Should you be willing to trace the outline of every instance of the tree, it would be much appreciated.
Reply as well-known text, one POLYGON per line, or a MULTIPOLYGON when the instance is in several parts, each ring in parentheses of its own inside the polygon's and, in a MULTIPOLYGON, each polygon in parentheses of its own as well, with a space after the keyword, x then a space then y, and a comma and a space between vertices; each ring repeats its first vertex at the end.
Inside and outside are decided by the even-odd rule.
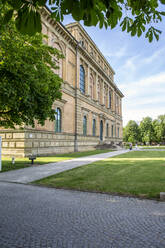
POLYGON ((154 141, 155 141, 154 138, 154 130, 153 126, 152 119, 151 117, 146 117, 141 120, 143 121, 141 121, 139 126, 142 139, 142 142, 146 143, 150 143, 154 141))
POLYGON ((137 123, 135 121, 131 120, 130 120, 126 126, 123 131, 123 140, 126 142, 136 143, 140 141, 140 136, 139 127, 137 123))
POLYGON ((155 135, 157 139, 157 142, 160 142, 165 143, 165 115, 161 115, 155 120, 154 120, 153 124, 155 135))
MULTIPOLYGON (((58 50, 43 44, 43 37, 41 34, 37 34, 31 37, 22 34, 16 31, 12 21, 10 21, 5 27, 5 29, 1 29, 0 42, 0 116, 0 126, 7 128, 14 128, 15 125, 21 125, 25 124, 34 126, 34 121, 37 120, 39 124, 43 124, 46 119, 54 120, 55 111, 52 109, 52 105, 55 100, 61 98, 61 94, 60 90, 62 79, 52 71, 57 68, 51 56, 55 56, 58 58, 62 57, 58 50)), ((0 24, 3 17, 2 11, 0 17, 0 24)), ((1 11, 3 6, 0 3, 1 11)))
MULTIPOLYGON (((123 31, 130 33, 132 37, 133 36, 137 35, 138 37, 145 33, 145 37, 151 42, 154 36, 158 41, 161 31, 155 28, 156 23, 161 22, 164 15, 165 17, 165 11, 160 11, 161 7, 165 4, 165 0, 97 0, 49 0, 48 5, 52 12, 51 17, 56 19, 58 21, 62 21, 65 14, 66 15, 71 14, 73 18, 77 21, 83 20, 85 25, 89 26, 93 25, 95 26, 98 24, 100 28, 105 27, 105 28, 109 27, 112 29, 118 25, 120 25, 123 31)), ((41 32, 41 19, 39 9, 45 6, 47 0, 2 0, 2 3, 8 2, 12 8, 8 12, 4 18, 4 22, 8 21, 12 16, 14 12, 16 16, 15 22, 17 29, 23 33, 32 35, 37 32, 41 32)))

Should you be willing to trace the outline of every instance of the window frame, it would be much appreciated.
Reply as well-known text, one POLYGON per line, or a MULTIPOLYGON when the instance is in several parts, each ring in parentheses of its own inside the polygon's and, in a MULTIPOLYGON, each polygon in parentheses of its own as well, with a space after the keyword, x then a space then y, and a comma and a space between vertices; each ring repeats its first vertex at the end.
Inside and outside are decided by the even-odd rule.
POLYGON ((96 136, 96 119, 93 119, 92 124, 92 135, 95 136, 96 136))
POLYGON ((58 107, 56 108, 55 119, 55 133, 61 133, 62 118, 62 112, 60 108, 58 107))
POLYGON ((86 136, 87 134, 87 118, 85 114, 83 117, 83 136, 86 136))
POLYGON ((112 95, 110 89, 109 91, 109 107, 111 110, 112 106, 112 95))
POLYGON ((109 123, 107 123, 106 126, 106 137, 109 137, 109 123))
POLYGON ((111 137, 114 137, 114 125, 111 125, 111 137))
POLYGON ((85 70, 83 66, 84 65, 80 65, 80 92, 84 94, 85 94, 85 70))

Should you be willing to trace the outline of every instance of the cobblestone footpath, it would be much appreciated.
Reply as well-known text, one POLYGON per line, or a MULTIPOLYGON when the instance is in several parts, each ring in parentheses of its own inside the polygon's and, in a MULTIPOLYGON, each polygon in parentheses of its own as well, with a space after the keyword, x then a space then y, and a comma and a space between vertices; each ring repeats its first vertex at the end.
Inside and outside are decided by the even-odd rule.
POLYGON ((61 162, 45 164, 46 165, 35 166, 27 168, 0 173, 0 181, 13 182, 23 183, 27 183, 52 175, 68 170, 88 164, 101 160, 118 155, 128 152, 130 151, 128 150, 121 150, 117 151, 99 154, 78 158, 70 160, 61 161, 61 162))
POLYGON ((0 182, 0 248, 165 248, 165 202, 158 202, 150 200, 142 200, 134 198, 112 196, 104 194, 87 193, 65 190, 60 190, 29 185, 18 184, 14 183, 0 182))

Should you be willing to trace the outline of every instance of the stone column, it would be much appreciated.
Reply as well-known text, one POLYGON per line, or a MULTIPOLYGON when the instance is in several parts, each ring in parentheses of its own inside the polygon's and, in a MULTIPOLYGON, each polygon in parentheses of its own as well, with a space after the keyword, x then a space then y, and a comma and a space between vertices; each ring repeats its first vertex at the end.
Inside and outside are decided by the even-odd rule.
POLYGON ((116 114, 116 94, 113 90, 113 110, 116 114))
POLYGON ((100 79, 100 103, 103 104, 104 88, 104 86, 103 81, 104 80, 100 79))
POLYGON ((68 70, 67 66, 68 64, 68 47, 66 47, 65 54, 65 59, 63 59, 63 79, 64 81, 68 81, 67 75, 68 73, 67 69, 68 70))
POLYGON ((95 81, 95 89, 96 95, 95 96, 95 100, 99 100, 98 97, 98 74, 96 72, 95 81))

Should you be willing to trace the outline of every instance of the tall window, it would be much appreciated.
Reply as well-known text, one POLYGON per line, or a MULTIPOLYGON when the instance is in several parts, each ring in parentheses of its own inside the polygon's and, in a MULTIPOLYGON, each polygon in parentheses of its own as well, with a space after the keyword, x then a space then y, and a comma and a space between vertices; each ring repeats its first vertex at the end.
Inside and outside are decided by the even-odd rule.
POLYGON ((118 126, 117 133, 118 139, 119 137, 119 132, 120 130, 118 126))
POLYGON ((112 124, 111 129, 111 137, 115 136, 114 135, 114 126, 112 124))
POLYGON ((94 137, 96 134, 96 121, 97 120, 93 119, 93 127, 92 132, 94 137))
POLYGON ((109 137, 109 124, 107 122, 106 127, 106 136, 109 137))
POLYGON ((111 91, 109 91, 109 108, 111 108, 111 103, 112 105, 111 101, 112 101, 111 95, 111 91))
POLYGON ((58 108, 56 109, 55 120, 55 132, 61 132, 61 112, 60 108, 58 108))
POLYGON ((87 134, 87 119, 85 115, 83 118, 83 135, 86 136, 87 134))
POLYGON ((100 124, 100 139, 102 142, 103 138, 103 121, 101 119, 100 124))
POLYGON ((85 71, 83 66, 81 64, 80 67, 80 90, 84 95, 85 93, 85 71))

